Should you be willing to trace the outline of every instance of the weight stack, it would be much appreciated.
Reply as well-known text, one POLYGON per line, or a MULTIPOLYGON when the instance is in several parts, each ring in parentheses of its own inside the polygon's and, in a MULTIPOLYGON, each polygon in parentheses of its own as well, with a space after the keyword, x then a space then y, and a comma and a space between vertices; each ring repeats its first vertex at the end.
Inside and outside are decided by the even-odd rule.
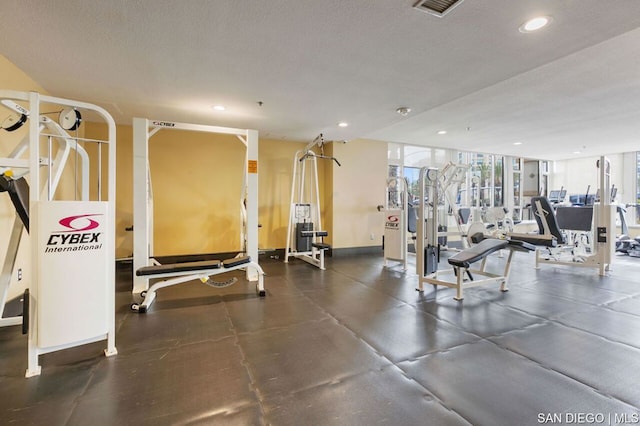
POLYGON ((296 223, 296 252, 308 252, 312 250, 312 237, 302 236, 302 231, 313 231, 313 222, 306 222, 302 223, 296 223))
POLYGON ((437 271, 438 267, 438 247, 430 245, 424 248, 424 276, 429 275, 437 271))

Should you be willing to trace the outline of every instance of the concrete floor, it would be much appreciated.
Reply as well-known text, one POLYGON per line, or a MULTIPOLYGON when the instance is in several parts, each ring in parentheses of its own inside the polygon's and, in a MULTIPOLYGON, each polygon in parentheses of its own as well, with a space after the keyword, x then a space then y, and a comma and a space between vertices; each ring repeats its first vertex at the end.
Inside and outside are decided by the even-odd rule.
POLYGON ((116 357, 104 358, 102 342, 41 356, 42 376, 26 379, 26 339, 17 327, 0 328, 0 424, 71 425, 174 425, 179 424, 272 425, 439 425, 443 424, 510 425, 577 423, 581 415, 587 424, 639 423, 640 406, 640 259, 618 258, 610 277, 598 277, 595 270, 544 265, 540 270, 533 269, 533 254, 516 254, 508 293, 501 293, 496 286, 466 289, 464 302, 453 301, 454 289, 428 287, 423 294, 414 291, 418 279, 412 269, 404 274, 398 267, 384 268, 381 254, 328 257, 326 272, 294 259, 289 265, 272 259, 260 260, 266 274, 267 298, 256 297, 253 283, 247 283, 239 272, 239 283, 224 289, 214 289, 195 282, 161 290, 148 314, 131 313, 131 269, 118 268, 116 357))

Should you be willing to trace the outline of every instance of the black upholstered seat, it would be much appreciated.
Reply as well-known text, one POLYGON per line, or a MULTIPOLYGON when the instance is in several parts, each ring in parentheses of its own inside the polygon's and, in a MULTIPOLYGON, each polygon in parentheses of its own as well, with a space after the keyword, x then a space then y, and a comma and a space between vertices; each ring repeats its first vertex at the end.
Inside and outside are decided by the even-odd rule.
POLYGON ((485 239, 478 244, 462 251, 453 256, 448 259, 448 263, 454 266, 467 268, 472 264, 494 252, 507 247, 509 241, 497 239, 485 239))

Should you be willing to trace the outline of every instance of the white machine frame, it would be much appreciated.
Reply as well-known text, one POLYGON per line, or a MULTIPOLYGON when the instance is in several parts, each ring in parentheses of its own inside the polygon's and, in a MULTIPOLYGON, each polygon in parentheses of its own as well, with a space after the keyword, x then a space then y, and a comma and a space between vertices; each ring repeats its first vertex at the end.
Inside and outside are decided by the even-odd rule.
MULTIPOLYGON (((424 292, 424 283, 436 286, 442 286, 456 289, 456 295, 454 299, 459 301, 463 299, 463 289, 492 284, 500 284, 500 291, 508 291, 508 281, 512 259, 515 251, 522 251, 533 250, 533 248, 523 248, 516 246, 511 246, 504 240, 504 249, 509 249, 509 254, 504 266, 502 275, 486 271, 487 253, 481 258, 480 268, 456 266, 452 269, 440 270, 438 264, 439 260, 440 246, 438 239, 438 212, 440 199, 443 194, 438 185, 446 182, 437 168, 423 167, 420 171, 420 192, 422 200, 418 207, 416 250, 417 254, 416 271, 418 275, 418 284, 417 291, 424 292), (472 274, 481 277, 480 279, 472 278, 472 274), (469 276, 469 280, 465 280, 465 276, 469 276)), ((465 253, 469 250, 474 250, 473 246, 462 251, 458 255, 465 253)), ((496 250, 484 252, 491 253, 496 250)))
MULTIPOLYGON (((258 282, 256 287, 258 295, 264 297, 265 293, 263 280, 264 272, 257 262, 252 261, 249 256, 231 259, 235 264, 226 267, 225 262, 215 261, 193 262, 198 265, 190 264, 188 269, 174 270, 170 270, 165 272, 157 271, 152 274, 145 275, 149 278, 164 280, 157 281, 147 290, 141 292, 141 296, 145 299, 140 303, 132 303, 130 306, 133 311, 145 313, 154 301, 158 290, 190 281, 199 280, 205 283, 211 282, 211 277, 216 275, 238 270, 245 270, 252 269, 258 276, 258 282)), ((221 283, 214 283, 213 287, 225 287, 234 283, 237 281, 235 277, 228 281, 221 283)), ((167 265, 172 267, 177 265, 167 265)))
POLYGON ((468 226, 463 226, 459 220, 459 206, 456 201, 457 196, 461 185, 465 184, 467 179, 467 173, 471 166, 468 164, 461 164, 449 162, 439 172, 439 188, 445 201, 444 210, 440 212, 447 218, 447 228, 450 223, 449 218, 452 218, 458 231, 438 231, 439 238, 452 236, 461 238, 462 249, 470 247, 467 240, 467 230, 468 226))
MULTIPOLYGON (((246 238, 246 243, 243 248, 254 262, 258 262, 258 132, 254 130, 153 120, 142 118, 133 118, 133 148, 134 152, 133 167, 134 246, 133 261, 134 272, 152 264, 157 264, 153 258, 153 198, 149 165, 149 139, 162 129, 191 131, 235 135, 246 147, 244 171, 246 190, 246 227, 241 234, 241 242, 246 238)), ((134 276, 132 292, 137 294, 149 290, 149 276, 134 276)), ((255 268, 247 268, 246 272, 248 281, 256 281, 260 278, 255 268)))
MULTIPOLYGON (((55 196, 60 180, 71 151, 76 152, 81 165, 81 186, 80 191, 82 200, 89 200, 89 156, 85 149, 80 145, 56 122, 45 116, 40 116, 40 131, 46 129, 49 133, 49 138, 54 138, 60 144, 54 159, 50 161, 46 158, 40 158, 40 167, 51 164, 44 187, 51 199, 55 196)), ((23 225, 18 215, 16 214, 0 277, 0 316, 4 310, 8 297, 11 280, 14 270, 23 231, 23 225)), ((29 160, 20 158, 27 150, 29 146, 29 136, 28 133, 6 158, 0 158, 0 175, 10 170, 15 178, 26 176, 29 172, 29 160)), ((5 326, 20 325, 24 321, 22 316, 0 318, 0 327, 5 326)), ((11 101, 1 103, 19 113, 30 114, 27 110, 11 101)))
MULTIPOLYGON (((31 246, 30 266, 32 283, 29 288, 28 335, 28 363, 26 377, 40 375, 39 355, 103 340, 107 340, 106 357, 117 354, 115 346, 115 162, 116 127, 114 120, 104 109, 88 103, 41 95, 35 92, 24 92, 0 90, 0 99, 25 103, 31 118, 28 123, 28 159, 26 163, 16 158, 26 150, 26 143, 12 153, 14 160, 9 166, 28 169, 31 187, 29 193, 29 223, 31 246), (68 152, 65 148, 52 160, 51 139, 63 139, 62 145, 72 142, 96 143, 98 147, 97 172, 97 201, 89 200, 89 192, 84 179, 88 180, 88 167, 82 174, 83 185, 79 201, 54 200, 53 196, 62 172, 56 161, 63 163, 68 152), (53 105, 90 111, 107 124, 108 134, 107 140, 96 140, 70 136, 40 116, 43 103, 49 107, 53 105), (93 264, 60 265, 62 257, 48 257, 44 255, 52 238, 65 220, 66 225, 69 239, 73 235, 81 237, 76 231, 99 229, 103 231, 92 235, 100 244, 99 251, 89 258, 93 264), (102 185, 103 161, 101 148, 105 144, 107 148, 107 200, 102 200, 103 190, 102 185), (90 220, 88 226, 73 221, 83 216, 64 216, 76 211, 100 212, 84 216, 96 216, 96 220, 90 220), (48 156, 42 157, 40 153, 44 138, 49 138, 48 156), (48 167, 48 179, 41 179, 41 169, 44 165, 48 167), (99 269, 92 269, 92 265, 99 265, 99 269), (45 128, 52 133, 42 133, 45 128)), ((63 248, 55 253, 71 251, 63 248)), ((81 157, 83 151, 75 149, 81 157)))
MULTIPOLYGON (((537 270, 543 263, 578 267, 597 268, 599 276, 604 276, 611 268, 612 261, 615 257, 615 227, 616 206, 611 204, 610 163, 606 156, 601 156, 597 163, 598 173, 599 191, 601 195, 600 202, 595 204, 593 208, 593 253, 588 255, 580 255, 571 253, 568 259, 563 255, 564 247, 550 248, 540 248, 536 250, 535 266, 537 270)), ((549 230, 545 228, 545 235, 551 235, 549 230)))
POLYGON ((491 273, 486 270, 487 257, 483 258, 478 269, 472 268, 465 269, 461 267, 455 266, 451 269, 441 270, 436 270, 434 273, 420 276, 418 291, 424 291, 424 284, 427 283, 436 286, 442 286, 456 289, 456 296, 453 298, 458 301, 464 300, 463 289, 486 285, 496 284, 500 284, 500 291, 504 292, 508 291, 508 279, 510 271, 511 262, 514 254, 514 250, 509 250, 509 254, 505 263, 502 274, 491 273), (474 274, 473 275, 482 277, 483 279, 465 280, 466 272, 474 274))
POLYGON ((399 262, 402 266, 403 270, 407 270, 408 262, 408 195, 409 197, 407 179, 400 177, 391 177, 387 179, 385 203, 384 210, 385 217, 384 238, 384 266, 389 267, 389 261, 399 262))
POLYGON ((317 158, 334 160, 339 165, 341 164, 333 157, 327 157, 322 152, 318 154, 312 150, 316 145, 322 150, 324 143, 322 133, 301 150, 299 150, 294 154, 293 165, 290 210, 287 235, 287 242, 284 262, 288 263, 290 257, 298 258, 325 271, 325 251, 330 247, 323 243, 322 239, 328 232, 323 230, 321 222, 321 214, 317 162, 317 158), (296 230, 294 224, 298 223, 296 215, 306 205, 309 209, 309 219, 317 228, 309 232, 311 240, 311 250, 297 251, 296 247, 296 230), (306 162, 310 162, 311 172, 310 176, 311 184, 307 185, 306 162))

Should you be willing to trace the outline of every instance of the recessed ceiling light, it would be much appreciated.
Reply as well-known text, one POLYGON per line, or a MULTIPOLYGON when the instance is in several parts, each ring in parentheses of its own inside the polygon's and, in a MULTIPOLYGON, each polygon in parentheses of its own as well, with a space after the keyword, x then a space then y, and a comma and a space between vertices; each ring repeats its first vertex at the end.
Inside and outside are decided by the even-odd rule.
POLYGON ((514 142, 513 145, 522 145, 522 142, 514 142))
POLYGON ((339 122, 338 125, 340 127, 347 127, 350 125, 346 122, 339 122))
POLYGON ((400 107, 396 109, 396 111, 397 113, 403 116, 407 116, 411 111, 411 108, 407 107, 400 107))
POLYGON ((579 154, 582 152, 580 151, 574 151, 573 154, 579 154))
POLYGON ((226 109, 226 107, 222 105, 214 105, 212 108, 217 111, 225 111, 226 109))
POLYGON ((519 31, 523 33, 528 33, 536 31, 548 25, 552 21, 551 17, 547 16, 541 16, 529 20, 520 26, 519 31))
POLYGON ((442 135, 447 134, 447 131, 445 130, 441 130, 437 132, 437 134, 442 135))

